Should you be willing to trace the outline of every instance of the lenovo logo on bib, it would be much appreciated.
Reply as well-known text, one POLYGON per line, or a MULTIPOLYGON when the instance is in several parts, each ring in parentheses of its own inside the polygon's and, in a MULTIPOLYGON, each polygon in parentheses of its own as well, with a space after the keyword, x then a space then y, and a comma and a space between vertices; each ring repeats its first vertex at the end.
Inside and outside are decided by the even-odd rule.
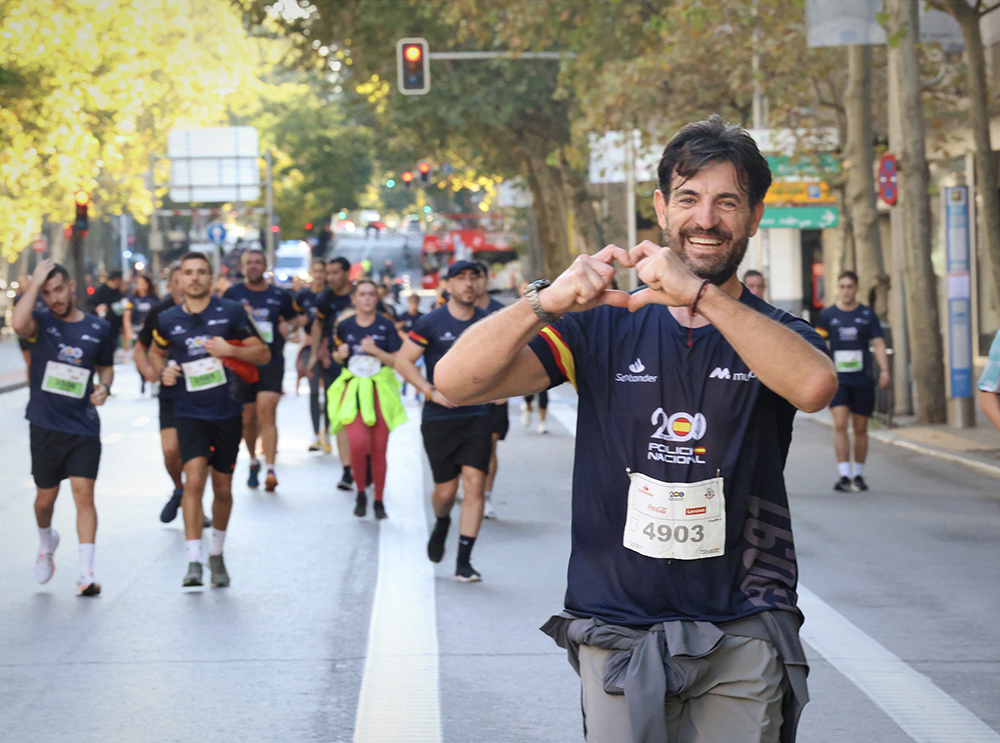
POLYGON ((641 374, 646 368, 639 357, 634 362, 627 367, 631 373, 627 374, 617 373, 615 379, 619 382, 642 383, 652 383, 657 381, 658 375, 645 375, 641 374))

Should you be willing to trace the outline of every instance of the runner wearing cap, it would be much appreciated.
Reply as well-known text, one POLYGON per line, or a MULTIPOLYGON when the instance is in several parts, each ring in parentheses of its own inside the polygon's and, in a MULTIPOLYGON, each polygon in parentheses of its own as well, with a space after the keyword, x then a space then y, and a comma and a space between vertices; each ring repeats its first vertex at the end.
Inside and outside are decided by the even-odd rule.
POLYGON ((590 742, 772 743, 793 740, 800 710, 806 699, 806 663, 798 632, 803 617, 796 604, 797 566, 783 472, 796 409, 816 411, 828 404, 837 389, 836 375, 821 338, 806 322, 765 303, 740 284, 735 272, 760 221, 771 177, 767 162, 748 133, 715 117, 683 127, 664 150, 653 204, 668 247, 645 242, 628 252, 614 246, 580 257, 553 283, 535 282, 520 302, 472 327, 437 365, 436 383, 453 403, 466 405, 535 392, 569 380, 579 392, 572 508, 572 537, 565 610, 542 628, 567 650, 581 677, 586 739, 590 742), (631 295, 611 290, 615 261, 635 269, 645 288, 631 295))
POLYGON ((106 402, 113 379, 115 340, 109 323, 77 308, 74 295, 76 287, 65 268, 50 259, 39 261, 22 301, 14 309, 12 324, 15 332, 29 343, 32 361, 29 371, 30 395, 25 417, 29 420, 32 472, 36 487, 35 514, 40 536, 40 545, 34 571, 36 580, 43 584, 50 580, 55 570, 54 554, 60 540, 57 532, 50 527, 62 479, 68 478, 77 509, 78 553, 80 573, 76 588, 78 596, 95 596, 102 590, 93 572, 97 520, 93 492, 101 458, 100 419, 95 407, 106 402), (40 295, 47 307, 44 312, 34 308, 40 295), (93 381, 95 370, 100 381, 95 385, 93 381))
POLYGON ((184 491, 182 503, 189 568, 181 584, 186 587, 202 586, 202 547, 203 515, 202 500, 210 468, 213 492, 213 522, 209 560, 212 587, 228 587, 230 580, 223 557, 223 548, 232 507, 232 478, 243 430, 242 408, 247 388, 258 374, 256 367, 267 365, 271 352, 243 307, 237 302, 212 296, 212 266, 203 253, 190 252, 181 257, 181 278, 184 295, 183 303, 160 313, 148 358, 164 386, 177 388, 174 406, 176 428, 184 475, 184 491))
POLYGON ((432 505, 436 519, 427 547, 428 558, 433 562, 440 562, 443 557, 460 478, 463 490, 455 579, 464 582, 480 582, 481 576, 471 565, 470 558, 483 518, 485 478, 488 472, 492 442, 491 404, 455 406, 435 388, 435 368, 437 363, 467 329, 487 315, 475 305, 480 268, 472 261, 458 261, 448 267, 445 277, 449 294, 448 302, 419 319, 396 357, 396 368, 427 400, 423 408, 421 430, 435 485, 432 497, 432 505), (423 355, 426 363, 427 379, 422 377, 414 364, 423 355))

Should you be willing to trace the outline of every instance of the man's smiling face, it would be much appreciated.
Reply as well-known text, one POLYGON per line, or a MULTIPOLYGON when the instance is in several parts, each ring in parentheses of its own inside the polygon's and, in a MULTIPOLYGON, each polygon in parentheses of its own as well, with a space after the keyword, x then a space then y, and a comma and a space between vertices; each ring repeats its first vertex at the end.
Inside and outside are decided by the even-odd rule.
POLYGON ((732 163, 725 161, 709 165, 687 179, 673 174, 669 202, 660 189, 655 192, 654 201, 659 223, 666 236, 668 246, 678 254, 695 274, 720 286, 734 275, 746 251, 749 239, 755 233, 764 209, 762 202, 753 207, 732 163))

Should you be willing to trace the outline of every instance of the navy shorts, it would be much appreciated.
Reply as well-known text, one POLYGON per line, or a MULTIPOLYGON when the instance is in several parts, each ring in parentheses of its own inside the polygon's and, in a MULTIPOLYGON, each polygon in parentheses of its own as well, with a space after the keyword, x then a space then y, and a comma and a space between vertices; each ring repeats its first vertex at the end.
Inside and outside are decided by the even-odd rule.
POLYGON ((492 433, 498 435, 500 440, 504 440, 509 430, 509 425, 508 404, 505 402, 501 404, 496 404, 492 406, 491 417, 493 425, 492 433))
POLYGON ((174 413, 174 401, 173 397, 164 398, 161 394, 159 398, 159 422, 161 431, 167 429, 176 428, 174 413))
POLYGON ((273 392, 281 394, 283 389, 284 366, 285 362, 283 356, 277 360, 266 365, 257 367, 259 376, 258 382, 246 385, 246 395, 244 399, 245 404, 256 402, 257 392, 273 392))
POLYGON ((229 419, 217 420, 209 420, 180 417, 175 418, 180 453, 183 464, 197 457, 205 457, 212 468, 223 474, 231 474, 235 468, 243 431, 242 416, 237 416, 229 419))
POLYGON ((431 468, 434 482, 439 484, 451 481, 460 475, 463 466, 469 466, 488 473, 492 451, 492 438, 493 420, 490 414, 451 418, 424 420, 421 425, 424 446, 431 468))
POLYGON ((830 405, 831 409, 838 406, 847 406, 852 414, 868 417, 872 415, 875 404, 875 383, 859 385, 840 385, 830 405))
POLYGON ((37 488, 45 489, 57 487, 63 479, 70 477, 80 477, 93 480, 97 477, 102 450, 101 441, 98 436, 89 436, 56 431, 29 424, 29 433, 32 464, 32 474, 37 488))

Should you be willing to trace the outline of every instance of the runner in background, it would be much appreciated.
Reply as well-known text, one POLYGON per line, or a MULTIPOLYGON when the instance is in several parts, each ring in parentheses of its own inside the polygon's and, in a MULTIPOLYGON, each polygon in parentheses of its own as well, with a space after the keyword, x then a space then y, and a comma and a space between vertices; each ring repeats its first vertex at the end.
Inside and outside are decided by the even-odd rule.
POLYGON ((744 284, 750 292, 759 298, 764 299, 764 295, 766 290, 766 280, 762 273, 754 269, 750 269, 745 272, 743 279, 744 284))
POLYGON ((94 490, 101 457, 100 418, 96 410, 108 397, 114 376, 114 340, 110 324, 77 308, 74 295, 76 287, 65 268, 46 258, 38 263, 23 300, 14 309, 12 324, 17 335, 31 345, 30 394, 25 416, 30 424, 30 445, 33 477, 36 485, 35 514, 39 531, 40 545, 34 570, 36 580, 43 585, 50 580, 55 570, 54 555, 60 540, 58 533, 50 527, 62 479, 68 478, 77 510, 78 554, 80 573, 76 589, 78 596, 96 596, 102 591, 93 571, 97 523, 94 490), (34 309, 40 294, 48 308, 45 312, 34 309), (96 385, 92 382, 96 370, 99 380, 96 385))
POLYGON ((998 331, 993 340, 988 353, 988 359, 977 385, 977 394, 981 410, 996 428, 1000 430, 1000 331, 998 331))
POLYGON ((298 380, 303 376, 308 378, 310 389, 310 412, 314 436, 314 440, 307 449, 311 451, 323 451, 330 454, 331 448, 329 440, 329 422, 326 412, 326 396, 321 369, 314 368, 310 370, 308 364, 312 351, 312 330, 317 321, 316 309, 319 298, 327 287, 325 262, 321 260, 314 260, 310 268, 311 282, 309 286, 300 290, 293 300, 294 309, 308 318, 304 326, 305 339, 297 355, 296 367, 297 371, 296 392, 298 388, 298 380))
MULTIPOLYGON (((328 285, 317 300, 316 309, 317 322, 313 324, 310 345, 312 351, 307 368, 311 370, 319 366, 318 370, 322 377, 324 393, 343 370, 341 366, 329 358, 330 349, 334 347, 333 334, 338 315, 351 305, 350 264, 344 257, 335 257, 328 262, 326 273, 328 285)), ((344 491, 350 491, 353 486, 349 443, 346 432, 342 430, 336 434, 338 453, 343 469, 342 476, 336 487, 344 491)))
MULTIPOLYGON (((402 340, 406 339, 416 323, 424 314, 419 311, 420 297, 414 290, 407 298, 407 311, 399 315, 396 326, 402 340)), ((404 378, 401 394, 406 396, 408 383, 404 378)), ((422 366, 422 361, 418 361, 417 367, 422 366)))
POLYGON ((122 271, 114 270, 108 273, 106 280, 95 289, 95 293, 90 297, 90 306, 93 313, 107 321, 111 327, 112 335, 115 340, 116 349, 121 346, 124 323, 124 316, 127 304, 127 300, 122 290, 123 286, 122 271))
MULTIPOLYGON (((484 519, 496 519, 496 513, 491 498, 498 469, 498 442, 504 440, 509 430, 508 399, 493 402, 491 413, 492 421, 492 446, 490 464, 484 486, 484 519)), ((481 273, 477 280, 477 295, 476 306, 482 309, 489 315, 504 309, 504 305, 488 294, 490 268, 484 261, 475 261, 481 273)))
POLYGON ((293 306, 291 296, 283 290, 266 282, 267 260, 264 252, 258 249, 251 249, 244 252, 241 258, 245 282, 233 285, 225 293, 224 298, 240 302, 253 320, 262 338, 270 348, 270 362, 258 370, 259 380, 248 389, 243 412, 243 434, 251 459, 247 487, 254 488, 259 486, 260 463, 257 457, 257 440, 261 441, 267 469, 265 491, 274 492, 278 484, 275 467, 278 439, 276 412, 282 394, 285 362, 283 353, 285 338, 279 328, 282 320, 288 321, 293 328, 301 321, 293 306))
POLYGON ((839 387, 830 407, 834 423, 834 445, 839 477, 833 488, 839 492, 868 491, 868 486, 863 476, 868 447, 868 421, 874 410, 876 381, 873 375, 872 355, 868 347, 873 348, 880 371, 877 380, 879 388, 884 389, 891 383, 885 342, 879 320, 873 310, 857 302, 858 277, 853 271, 843 271, 838 278, 838 301, 834 306, 824 308, 819 314, 815 328, 829 343, 838 377, 839 387), (854 461, 852 469, 850 442, 848 436, 849 422, 854 434, 854 461))
MULTIPOLYGON (((159 301, 151 278, 143 273, 137 273, 135 281, 135 288, 127 298, 127 303, 123 318, 123 324, 126 329, 126 341, 130 346, 134 338, 132 334, 140 332, 144 326, 149 312, 159 301)), ((142 376, 140 392, 144 393, 147 380, 142 376)))
MULTIPOLYGON (((355 284, 353 291, 355 314, 339 320, 335 333, 338 346, 333 358, 345 367, 328 392, 328 405, 333 431, 346 430, 351 449, 351 461, 360 463, 370 459, 374 494, 373 508, 376 519, 382 520, 387 516, 383 500, 387 464, 386 455, 389 433, 406 420, 394 372, 395 356, 402 343, 393 324, 377 312, 378 297, 376 283, 370 279, 363 279, 355 284)), ((357 478, 357 495, 354 516, 365 517, 367 505, 366 489, 362 480, 357 478)))
MULTIPOLYGON (((549 399, 548 390, 543 390, 537 394, 538 402, 539 420, 537 431, 540 434, 548 434, 547 421, 547 410, 549 399)), ((530 428, 532 421, 534 402, 536 395, 525 395, 521 407, 521 423, 524 428, 530 428)))

